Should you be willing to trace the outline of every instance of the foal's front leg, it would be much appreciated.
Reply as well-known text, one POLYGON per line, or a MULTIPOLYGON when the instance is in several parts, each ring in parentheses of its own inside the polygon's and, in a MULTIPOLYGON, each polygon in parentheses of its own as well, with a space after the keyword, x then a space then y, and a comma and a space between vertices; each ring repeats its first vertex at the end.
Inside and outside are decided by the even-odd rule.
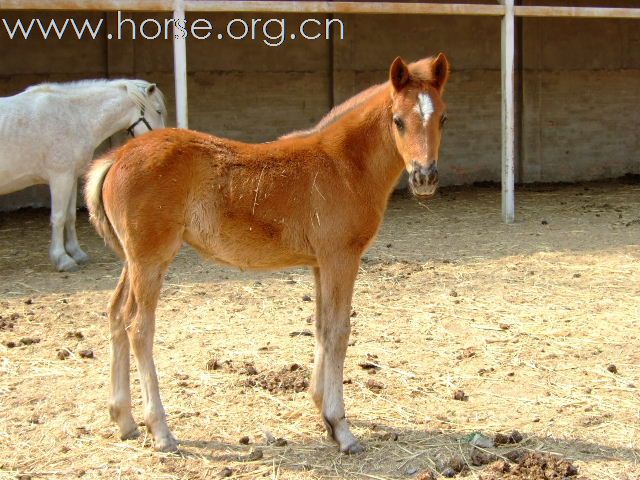
POLYGON ((343 368, 350 332, 350 315, 352 294, 359 263, 358 257, 348 258, 332 258, 327 262, 320 262, 319 282, 321 294, 319 298, 320 303, 316 320, 316 355, 312 385, 312 393, 314 400, 320 409, 329 434, 336 440, 342 452, 352 454, 360 452, 364 449, 350 431, 345 414, 343 391, 343 368))

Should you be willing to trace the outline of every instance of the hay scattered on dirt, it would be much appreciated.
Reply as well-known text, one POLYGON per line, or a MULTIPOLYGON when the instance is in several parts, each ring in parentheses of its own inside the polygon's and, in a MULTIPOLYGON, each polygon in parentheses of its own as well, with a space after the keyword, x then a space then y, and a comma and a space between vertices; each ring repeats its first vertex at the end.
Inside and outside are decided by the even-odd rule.
MULTIPOLYGON (((47 211, 0 213, 0 478, 164 479, 259 478, 307 480, 322 478, 394 479, 441 478, 442 466, 462 468, 455 478, 508 480, 536 478, 536 462, 518 468, 522 456, 546 461, 556 475, 565 460, 579 469, 576 477, 592 480, 638 480, 639 468, 640 355, 638 327, 640 288, 640 185, 612 183, 536 188, 518 192, 517 224, 506 226, 500 220, 500 192, 492 188, 446 189, 430 203, 402 197, 394 198, 378 240, 364 258, 355 291, 352 335, 345 365, 344 387, 348 419, 367 450, 354 458, 341 455, 329 439, 304 385, 313 367, 313 276, 306 270, 271 273, 238 272, 203 262, 188 248, 178 256, 165 282, 158 310, 155 355, 168 422, 180 442, 180 456, 153 453, 147 431, 138 440, 121 441, 106 412, 109 389, 109 330, 105 313, 109 296, 120 274, 120 263, 91 229, 84 214, 79 216, 79 236, 93 260, 77 274, 53 273, 47 257, 49 233, 47 211), (475 433, 494 440, 496 432, 510 437, 513 430, 523 433, 521 442, 495 446, 470 444, 475 433), (495 458, 511 462, 509 473, 489 469, 495 458), (455 391, 462 391, 468 401, 455 401, 455 391), (82 358, 80 352, 91 351, 94 358, 82 358)), ((133 410, 136 420, 142 421, 141 393, 134 366, 132 373, 133 410)))

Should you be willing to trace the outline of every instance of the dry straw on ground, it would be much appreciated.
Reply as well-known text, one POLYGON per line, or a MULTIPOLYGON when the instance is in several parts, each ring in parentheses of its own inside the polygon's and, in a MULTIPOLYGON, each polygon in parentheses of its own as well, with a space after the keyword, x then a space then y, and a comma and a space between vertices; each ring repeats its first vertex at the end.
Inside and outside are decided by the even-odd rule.
MULTIPOLYGON (((573 461, 585 479, 639 479, 640 377, 639 331, 640 265, 640 188, 637 184, 614 183, 528 189, 518 193, 518 224, 502 225, 499 215, 499 192, 493 188, 449 189, 424 205, 406 197, 393 198, 380 238, 364 259, 355 295, 352 345, 348 351, 345 391, 349 418, 368 449, 361 456, 345 457, 324 437, 322 426, 306 392, 300 391, 312 367, 313 337, 299 332, 312 331, 313 303, 302 298, 313 293, 311 275, 305 270, 257 274, 236 272, 203 262, 185 248, 170 271, 158 312, 156 352, 162 391, 170 424, 181 443, 180 457, 153 453, 145 434, 137 441, 120 442, 107 416, 108 372, 108 333, 105 308, 120 266, 88 226, 85 215, 79 218, 80 236, 94 261, 76 274, 53 273, 46 257, 48 231, 46 211, 0 214, 0 422, 0 478, 148 478, 169 479, 214 478, 227 474, 234 478, 425 478, 444 459, 458 454, 469 466, 464 478, 488 478, 489 467, 472 465, 468 443, 471 434, 521 431, 525 438, 517 448, 560 455, 573 461), (40 338, 40 343, 20 344, 25 337, 40 338), (81 350, 92 350, 95 358, 80 358, 81 350), (57 357, 61 349, 70 353, 63 361, 57 357)), ((142 420, 138 382, 133 387, 135 415, 142 420)), ((503 456, 516 445, 487 450, 503 456)))

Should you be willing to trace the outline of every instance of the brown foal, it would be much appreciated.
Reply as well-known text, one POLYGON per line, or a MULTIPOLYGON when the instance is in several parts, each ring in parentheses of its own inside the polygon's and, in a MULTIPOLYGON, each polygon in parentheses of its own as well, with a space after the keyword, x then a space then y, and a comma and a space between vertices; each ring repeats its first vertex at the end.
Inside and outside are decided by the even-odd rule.
POLYGON ((139 435, 131 410, 129 367, 130 347, 137 361, 144 403, 144 419, 158 450, 174 451, 178 445, 167 426, 152 353, 156 308, 165 272, 185 241, 214 261, 246 269, 277 269, 302 265, 313 268, 316 290, 316 344, 311 394, 329 432, 344 453, 357 453, 363 448, 350 431, 345 415, 343 395, 343 368, 350 330, 351 299, 361 256, 377 234, 391 193, 403 169, 409 171, 411 191, 418 197, 432 197, 438 186, 437 163, 443 125, 446 118, 442 94, 449 75, 449 64, 443 53, 408 65, 399 57, 391 64, 389 81, 362 92, 330 112, 314 129, 289 135, 268 144, 247 144, 187 130, 167 129, 146 133, 94 163, 88 173, 85 194, 92 221, 98 232, 125 262, 109 308, 111 340, 111 396, 109 407, 111 418, 118 424, 123 440, 139 435))

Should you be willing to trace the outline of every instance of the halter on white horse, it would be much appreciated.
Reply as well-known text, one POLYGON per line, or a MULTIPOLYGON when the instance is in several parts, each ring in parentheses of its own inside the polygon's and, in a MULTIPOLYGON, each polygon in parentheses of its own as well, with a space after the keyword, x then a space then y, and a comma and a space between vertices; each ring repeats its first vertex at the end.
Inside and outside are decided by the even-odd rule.
MULTIPOLYGON (((147 82, 132 80, 127 85, 127 92, 132 99, 140 107, 140 117, 126 129, 127 132, 132 138, 135 137, 134 129, 138 124, 143 123, 149 131, 152 131, 153 129, 145 117, 145 112, 147 108, 148 98, 146 92, 149 85, 147 82)), ((166 110, 162 112, 166 117, 166 110)), ((164 107, 164 98, 162 104, 164 107)))

